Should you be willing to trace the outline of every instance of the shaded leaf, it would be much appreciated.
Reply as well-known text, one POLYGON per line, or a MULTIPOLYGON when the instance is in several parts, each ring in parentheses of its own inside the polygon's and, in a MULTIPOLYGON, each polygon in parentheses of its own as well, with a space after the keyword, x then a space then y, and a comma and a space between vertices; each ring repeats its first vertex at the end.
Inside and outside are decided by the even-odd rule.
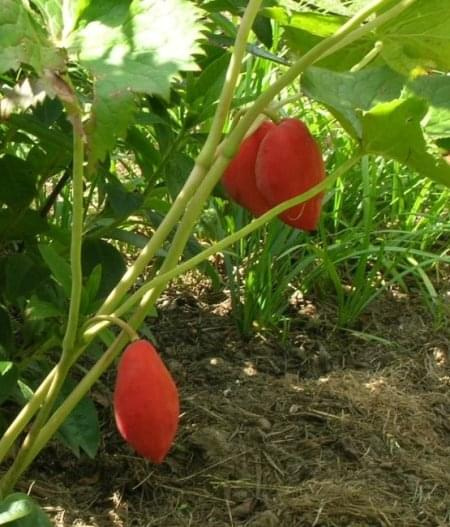
POLYGON ((122 255, 115 247, 103 240, 95 239, 87 239, 83 241, 82 254, 83 274, 88 277, 97 265, 101 265, 101 282, 99 287, 98 296, 102 298, 106 297, 113 288, 122 277, 126 270, 126 266, 122 255))
POLYGON ((428 134, 436 138, 450 137, 450 77, 445 75, 436 74, 419 77, 409 83, 408 88, 414 93, 422 98, 426 99, 429 105, 429 112, 426 118, 425 125, 425 129, 428 134))
POLYGON ((379 104, 369 111, 363 114, 363 138, 362 145, 365 152, 378 154, 398 161, 439 183, 450 187, 450 165, 440 158, 429 153, 421 128, 421 121, 428 110, 425 100, 414 97, 406 99, 397 99, 393 101, 379 104))
POLYGON ((450 3, 446 0, 428 0, 415 2, 399 16, 381 27, 378 31, 378 36, 383 41, 382 56, 391 67, 403 73, 407 73, 418 67, 426 69, 436 69, 442 71, 450 71, 450 3))
MULTIPOLYGON (((58 430, 57 437, 79 458, 81 448, 90 458, 94 458, 97 452, 100 442, 100 430, 96 408, 94 404, 90 398, 84 397, 72 411, 58 430)), ((65 383, 61 391, 59 402, 60 405, 72 391, 76 384, 75 382, 69 379, 65 383)))
POLYGON ((40 23, 38 18, 25 8, 23 3, 16 0, 2 0, 0 12, 0 73, 13 69, 17 70, 21 64, 27 64, 34 68, 38 74, 42 74, 44 69, 64 69, 63 53, 52 45, 40 23))
POLYGON ((50 269, 52 275, 55 280, 63 289, 68 299, 71 294, 71 271, 70 264, 61 256, 57 252, 51 245, 39 244, 38 247, 42 257, 50 269))
POLYGON ((103 161, 106 155, 114 146, 117 139, 125 136, 128 126, 132 120, 135 109, 134 97, 132 93, 124 90, 115 91, 115 87, 111 85, 112 81, 107 79, 96 83, 94 101, 92 106, 91 117, 86 127, 89 146, 89 164, 92 165, 98 160, 103 161))
POLYGON ((0 403, 7 399, 13 391, 18 379, 18 371, 16 367, 13 362, 5 361, 0 361, 0 403))
POLYGON ((386 67, 368 68, 358 72, 337 72, 321 68, 311 67, 302 75, 302 89, 310 97, 326 105, 331 112, 341 121, 345 128, 351 127, 350 133, 358 138, 362 136, 361 112, 357 110, 368 110, 380 102, 392 100, 399 96, 404 85, 405 78, 386 67))
POLYGON ((109 80, 102 88, 102 93, 115 94, 129 91, 168 96, 170 83, 174 75, 181 69, 189 69, 193 68, 192 54, 198 50, 196 42, 200 35, 200 28, 198 21, 199 11, 190 3, 179 0, 168 0, 164 2, 149 0, 118 0, 113 3, 105 0, 99 0, 91 3, 81 16, 73 44, 81 63, 91 71, 98 81, 109 80))
POLYGON ((16 211, 28 206, 36 195, 36 179, 27 163, 20 158, 7 154, 0 158, 0 205, 3 203, 16 211))

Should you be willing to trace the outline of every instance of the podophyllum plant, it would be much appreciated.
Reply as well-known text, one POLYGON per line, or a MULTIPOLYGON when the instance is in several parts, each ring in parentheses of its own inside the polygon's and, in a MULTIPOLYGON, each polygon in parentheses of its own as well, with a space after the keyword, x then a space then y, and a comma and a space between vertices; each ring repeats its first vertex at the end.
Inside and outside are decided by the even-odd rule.
MULTIPOLYGON (((53 241, 38 248, 56 281, 63 287, 69 304, 59 358, 47 375, 39 382, 0 440, 0 461, 4 460, 26 430, 22 445, 0 480, 0 524, 26 518, 44 526, 42 513, 24 494, 10 494, 21 476, 105 370, 113 363, 170 281, 280 215, 293 224, 285 212, 292 209, 301 212, 314 202, 315 211, 307 228, 316 226, 318 197, 365 155, 374 154, 394 159, 444 185, 450 186, 450 169, 425 140, 421 122, 429 111, 427 126, 436 139, 450 135, 447 131, 436 132, 438 116, 433 113, 436 86, 448 86, 449 58, 450 6, 439 0, 376 0, 367 3, 352 16, 332 17, 336 30, 324 38, 331 26, 309 33, 307 21, 320 25, 321 16, 316 11, 292 13, 282 2, 232 1, 236 13, 242 13, 229 60, 219 57, 210 72, 194 86, 198 96, 205 84, 226 68, 223 85, 216 86, 218 98, 187 115, 195 124, 202 111, 207 115, 195 131, 206 135, 191 172, 135 260, 98 306, 93 300, 101 282, 101 272, 93 266, 87 279, 83 271, 84 234, 93 193, 108 193, 110 206, 115 207, 114 192, 122 192, 113 176, 104 185, 97 184, 117 140, 127 140, 131 146, 147 141, 133 125, 138 101, 149 96, 169 97, 170 84, 177 72, 192 69, 192 56, 218 38, 212 20, 231 31, 225 17, 209 17, 209 13, 225 8, 220 1, 207 3, 176 0, 137 0, 116 2, 77 0, 67 2, 38 0, 0 0, 0 73, 17 72, 18 86, 9 86, 0 102, 3 115, 13 128, 32 134, 33 122, 20 121, 20 113, 47 97, 60 101, 65 130, 70 122, 72 139, 71 172, 65 170, 40 212, 58 204, 58 195, 71 178, 71 212, 57 209, 70 227, 70 268, 55 250, 65 241, 62 231, 39 232, 37 211, 29 207, 35 196, 32 191, 17 207, 17 191, 12 198, 1 190, 0 231, 10 233, 4 240, 20 240, 25 226, 34 231, 34 237, 53 241), (269 205, 253 212, 261 215, 240 230, 179 263, 205 203, 246 136, 268 117, 278 120, 278 113, 292 98, 277 100, 301 75, 303 90, 328 108, 355 140, 355 154, 325 178, 317 159, 318 183, 306 190, 302 185, 296 158, 285 152, 276 161, 270 148, 270 129, 262 140, 254 163, 260 189, 269 205), (276 78, 268 88, 233 116, 233 99, 247 50, 282 64, 276 78), (291 63, 249 44, 249 36, 256 17, 285 28, 287 45, 301 57, 291 63), (72 367, 93 342, 101 338, 110 345, 70 393, 60 392, 72 367), (307 191, 286 201, 283 189, 270 184, 274 172, 283 177, 283 157, 288 156, 288 183, 293 193, 307 191), (329 64, 347 72, 346 80, 354 83, 353 89, 341 93, 329 64), (123 330, 111 341, 107 327, 113 323, 123 330)), ((176 428, 177 392, 150 343, 132 343, 119 367, 116 416, 121 433, 140 452, 158 462, 163 459, 176 428), (139 415, 122 405, 128 379, 148 372, 150 384, 173 394, 161 450, 140 442, 163 416, 138 427, 139 415), (129 361, 147 365, 137 373, 130 368, 129 361)), ((151 200, 158 171, 167 170, 168 157, 160 157, 157 172, 146 174, 146 164, 158 150, 150 147, 133 160, 141 166, 144 176, 144 199, 151 200)), ((2 165, 25 179, 23 163, 33 149, 15 150, 8 145, 8 133, 3 136, 2 165)), ((139 117, 157 127, 172 116, 160 110, 157 99, 152 99, 149 111, 139 117)), ((183 141, 187 130, 180 128, 176 137, 158 136, 159 149, 175 150, 183 141)), ((68 147, 64 134, 50 137, 63 156, 68 147)), ((157 405, 159 394, 149 391, 138 405, 157 405)), ((275 138, 281 150, 291 133, 310 139, 302 129, 275 138)), ((32 160, 45 166, 46 156, 33 151, 32 160)), ((49 337, 42 347, 55 348, 55 339, 49 337)), ((46 174, 58 174, 58 159, 46 174)), ((286 130, 283 122, 267 128, 286 130)), ((193 74, 182 77, 189 88, 193 74)), ((126 211, 113 227, 129 215, 126 211)), ((46 180, 44 176, 39 181, 43 189, 46 180)))

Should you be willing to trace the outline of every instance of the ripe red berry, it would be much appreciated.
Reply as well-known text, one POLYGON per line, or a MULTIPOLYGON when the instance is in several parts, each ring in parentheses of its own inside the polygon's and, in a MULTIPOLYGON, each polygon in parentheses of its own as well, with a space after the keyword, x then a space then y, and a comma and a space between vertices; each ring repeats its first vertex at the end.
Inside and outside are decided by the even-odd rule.
MULTIPOLYGON (((261 193, 272 207, 280 203, 303 193, 322 181, 325 177, 325 169, 320 150, 305 124, 297 119, 284 119, 277 127, 269 131, 263 139, 258 150, 255 169, 257 186, 261 193)), ((304 230, 316 230, 320 215, 323 192, 311 199, 287 210, 279 216, 284 223, 304 230)))
MULTIPOLYGON (((300 195, 325 179, 325 169, 320 149, 303 122, 297 119, 290 118, 282 121, 279 125, 266 121, 250 136, 244 140, 235 158, 231 161, 224 174, 223 182, 231 197, 238 203, 257 216, 286 200, 300 195)), ((304 230, 316 230, 320 215, 323 193, 320 193, 309 200, 291 208, 280 214, 280 220, 293 227, 304 230)))
POLYGON ((269 131, 275 128, 275 124, 270 121, 264 121, 257 129, 243 141, 236 156, 232 159, 224 173, 222 180, 224 186, 231 198, 236 202, 251 212, 254 216, 259 216, 271 208, 256 186, 255 169, 256 158, 261 141, 269 131))
POLYGON ((156 463, 161 463, 167 455, 177 431, 179 416, 179 401, 177 388, 173 379, 154 347, 148 342, 144 340, 138 340, 128 346, 122 356, 119 363, 114 395, 114 411, 117 428, 122 436, 140 455, 151 460, 156 463))

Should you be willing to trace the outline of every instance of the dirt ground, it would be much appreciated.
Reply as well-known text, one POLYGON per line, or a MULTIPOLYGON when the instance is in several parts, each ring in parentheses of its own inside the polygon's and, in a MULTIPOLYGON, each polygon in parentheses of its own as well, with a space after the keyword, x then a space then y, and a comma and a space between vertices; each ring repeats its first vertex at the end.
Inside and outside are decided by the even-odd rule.
POLYGON ((112 370, 92 394, 101 411, 103 442, 97 459, 76 459, 59 445, 51 444, 22 483, 54 519, 55 526, 102 527, 204 527, 235 527, 430 526, 450 526, 450 406, 449 329, 434 327, 426 310, 415 297, 387 295, 370 307, 358 332, 335 330, 332 306, 297 305, 289 335, 284 339, 262 333, 247 341, 241 340, 231 317, 227 298, 200 287, 195 295, 180 287, 161 299, 159 315, 152 328, 160 349, 179 386, 182 405, 181 427, 170 455, 162 465, 154 466, 134 455, 116 433, 110 403, 114 374, 112 370))

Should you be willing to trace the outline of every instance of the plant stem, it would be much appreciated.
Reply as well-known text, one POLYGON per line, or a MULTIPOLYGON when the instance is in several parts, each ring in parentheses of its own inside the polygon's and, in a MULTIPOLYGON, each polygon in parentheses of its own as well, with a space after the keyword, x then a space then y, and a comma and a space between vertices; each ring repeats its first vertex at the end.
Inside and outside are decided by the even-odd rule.
POLYGON ((189 177, 166 216, 146 246, 141 252, 134 263, 126 272, 119 283, 111 292, 96 314, 102 315, 111 313, 147 266, 184 212, 187 204, 203 180, 212 161, 218 144, 220 140, 235 88, 240 71, 248 35, 261 4, 262 0, 250 0, 244 14, 239 28, 233 53, 227 72, 226 79, 207 139, 198 157, 195 165, 189 177))

